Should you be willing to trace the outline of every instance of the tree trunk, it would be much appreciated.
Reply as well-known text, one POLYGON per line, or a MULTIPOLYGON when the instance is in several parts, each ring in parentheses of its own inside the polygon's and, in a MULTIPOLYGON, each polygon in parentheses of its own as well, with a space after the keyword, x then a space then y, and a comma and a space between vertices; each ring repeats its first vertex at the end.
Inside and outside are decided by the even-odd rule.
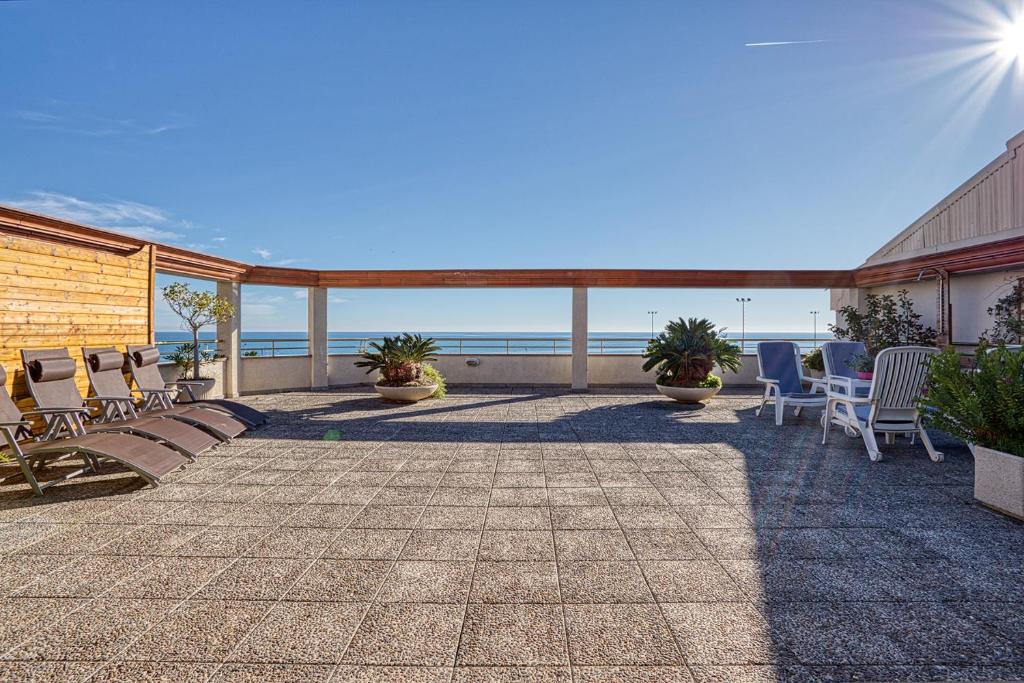
POLYGON ((193 375, 192 380, 198 380, 200 377, 200 358, 199 335, 199 329, 193 329, 193 375))

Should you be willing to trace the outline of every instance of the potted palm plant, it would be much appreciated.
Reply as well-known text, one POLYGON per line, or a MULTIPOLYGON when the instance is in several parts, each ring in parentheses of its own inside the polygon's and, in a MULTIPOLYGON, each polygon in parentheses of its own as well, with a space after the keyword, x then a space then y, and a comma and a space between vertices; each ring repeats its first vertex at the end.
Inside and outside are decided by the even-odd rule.
POLYGON ((690 318, 670 322, 662 333, 650 341, 644 355, 643 371, 657 370, 656 387, 660 393, 682 403, 697 403, 711 398, 720 391, 722 384, 721 378, 711 373, 716 364, 724 370, 735 372, 740 368, 740 347, 724 338, 724 330, 719 330, 707 319, 690 318))
POLYGON ((974 370, 964 370, 959 353, 951 346, 930 360, 926 394, 919 400, 927 423, 973 445, 975 461, 975 498, 985 505, 1017 518, 1024 519, 1024 351, 1010 351, 1003 343, 993 348, 981 343, 976 352, 974 370))
POLYGON ((385 399, 402 402, 415 402, 430 397, 444 397, 445 385, 443 377, 428 361, 436 360, 436 353, 441 349, 432 338, 406 333, 395 337, 384 337, 380 343, 373 342, 354 365, 367 368, 367 375, 378 370, 379 378, 375 385, 376 391, 385 399))

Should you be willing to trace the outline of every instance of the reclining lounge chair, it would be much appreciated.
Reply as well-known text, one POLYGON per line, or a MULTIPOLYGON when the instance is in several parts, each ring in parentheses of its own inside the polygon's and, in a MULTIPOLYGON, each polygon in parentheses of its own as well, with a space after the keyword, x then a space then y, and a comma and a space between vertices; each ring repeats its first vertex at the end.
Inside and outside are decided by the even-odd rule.
POLYGON ((144 410, 154 407, 169 408, 185 394, 189 399, 185 405, 194 403, 198 406, 222 412, 251 427, 255 427, 265 424, 269 418, 266 414, 238 402, 222 399, 209 399, 197 400, 191 388, 199 383, 185 381, 165 382, 157 366, 161 354, 155 345, 128 345, 127 349, 131 374, 134 382, 144 399, 144 410))
POLYGON ((802 362, 799 346, 795 343, 787 341, 772 341, 757 343, 757 354, 759 369, 757 381, 765 384, 765 390, 760 404, 755 413, 759 417, 766 403, 774 403, 775 419, 776 425, 782 425, 784 410, 787 405, 795 407, 795 414, 799 415, 803 407, 825 407, 826 401, 824 381, 803 377, 802 362), (811 392, 806 392, 803 385, 806 381, 811 384, 811 392))
MULTIPOLYGON (((846 378, 850 380, 854 393, 858 396, 867 396, 868 386, 856 386, 857 373, 849 364, 853 357, 866 354, 866 347, 863 342, 855 341, 826 341, 821 346, 823 363, 825 370, 826 379, 836 377, 846 378)), ((838 390, 843 387, 843 383, 841 382, 832 388, 838 390)))
POLYGON ((180 421, 154 417, 148 417, 104 423, 94 418, 86 404, 96 404, 102 407, 105 397, 92 397, 84 400, 75 381, 76 364, 66 349, 21 350, 21 354, 30 393, 40 411, 50 411, 50 415, 44 415, 48 427, 42 438, 47 440, 66 435, 80 436, 97 432, 126 432, 161 442, 192 460, 220 442, 216 437, 180 421))
POLYGON ((145 409, 144 401, 132 396, 132 392, 124 377, 123 370, 125 363, 124 355, 114 347, 83 347, 82 351, 92 391, 98 399, 110 399, 103 402, 100 422, 134 419, 139 417, 138 409, 142 409, 146 417, 164 417, 179 420, 209 432, 224 442, 245 431, 246 425, 222 413, 204 408, 198 405, 175 405, 170 408, 145 409), (141 401, 143 406, 136 405, 141 401))
POLYGON ((930 358, 939 352, 937 348, 908 346, 883 349, 875 359, 874 375, 866 396, 856 396, 849 381, 837 376, 828 378, 828 402, 826 407, 822 443, 825 444, 831 424, 843 427, 848 434, 862 436, 872 463, 883 459, 874 433, 884 433, 887 444, 892 444, 898 434, 919 436, 932 462, 942 462, 943 454, 935 449, 923 425, 917 402, 924 388, 927 377, 927 365, 930 358))
POLYGON ((0 365, 0 429, 4 443, 0 448, 0 455, 14 458, 19 465, 21 473, 36 495, 43 495, 43 491, 53 485, 88 472, 96 471, 99 459, 114 461, 136 473, 152 486, 159 485, 161 477, 183 466, 188 462, 187 458, 175 451, 151 440, 129 434, 117 433, 96 433, 47 441, 36 440, 31 431, 31 424, 25 416, 56 416, 58 410, 20 412, 6 388, 7 372, 0 365), (40 483, 35 474, 49 462, 61 461, 78 455, 84 460, 83 467, 40 483))

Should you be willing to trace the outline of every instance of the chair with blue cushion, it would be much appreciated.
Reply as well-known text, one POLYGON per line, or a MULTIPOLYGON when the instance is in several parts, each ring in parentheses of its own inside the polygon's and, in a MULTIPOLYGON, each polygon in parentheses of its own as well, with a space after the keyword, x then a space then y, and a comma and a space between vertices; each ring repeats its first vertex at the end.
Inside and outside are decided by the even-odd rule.
POLYGON ((824 419, 823 445, 826 441, 831 424, 843 427, 849 433, 862 435, 871 461, 877 462, 883 459, 875 437, 876 432, 885 435, 887 443, 891 443, 897 434, 909 434, 920 437, 932 461, 941 463, 943 454, 935 450, 923 426, 917 402, 923 392, 927 376, 927 368, 930 357, 938 353, 938 349, 926 347, 895 347, 881 351, 876 358, 873 378, 867 396, 853 396, 848 390, 850 385, 838 378, 829 381, 824 419))
POLYGON ((757 381, 765 384, 765 391, 760 405, 756 411, 756 415, 760 415, 765 405, 770 402, 774 404, 776 425, 782 425, 784 410, 787 405, 796 407, 794 414, 799 415, 803 407, 822 407, 826 406, 825 381, 804 377, 802 369, 802 359, 799 347, 796 343, 788 341, 769 341, 757 343, 757 354, 759 369, 757 381), (809 393, 804 387, 804 383, 810 383, 811 389, 809 393))
MULTIPOLYGON (((847 378, 851 385, 857 378, 857 373, 849 364, 853 357, 866 354, 866 347, 863 342, 855 341, 829 341, 822 344, 821 349, 826 379, 837 377, 847 378)), ((868 387, 854 387, 855 394, 859 396, 866 396, 868 392, 868 387)))

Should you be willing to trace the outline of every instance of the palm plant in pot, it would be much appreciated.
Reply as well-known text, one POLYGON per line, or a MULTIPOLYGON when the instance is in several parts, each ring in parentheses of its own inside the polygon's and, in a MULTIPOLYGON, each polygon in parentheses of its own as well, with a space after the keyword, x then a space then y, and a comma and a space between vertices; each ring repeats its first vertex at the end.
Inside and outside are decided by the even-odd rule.
POLYGON ((983 343, 976 350, 974 370, 965 370, 959 353, 951 346, 930 360, 926 393, 919 399, 926 422, 972 445, 975 458, 975 498, 986 505, 1020 519, 1024 519, 1024 351, 1012 351, 1002 344, 992 348, 983 343))
POLYGON ((367 374, 377 371, 380 376, 374 387, 380 395, 389 400, 405 402, 414 402, 430 397, 442 398, 446 392, 443 376, 427 361, 434 361, 440 348, 432 338, 407 333, 394 337, 384 337, 381 342, 370 343, 368 349, 361 354, 362 360, 356 362, 355 366, 368 368, 367 374))
POLYGON ((707 319, 690 318, 686 321, 681 318, 668 324, 663 332, 650 341, 644 355, 643 371, 657 370, 656 388, 664 395, 684 403, 698 403, 714 396, 722 388, 721 378, 711 373, 716 364, 724 370, 735 372, 740 368, 740 347, 726 340, 723 330, 719 330, 707 319))

